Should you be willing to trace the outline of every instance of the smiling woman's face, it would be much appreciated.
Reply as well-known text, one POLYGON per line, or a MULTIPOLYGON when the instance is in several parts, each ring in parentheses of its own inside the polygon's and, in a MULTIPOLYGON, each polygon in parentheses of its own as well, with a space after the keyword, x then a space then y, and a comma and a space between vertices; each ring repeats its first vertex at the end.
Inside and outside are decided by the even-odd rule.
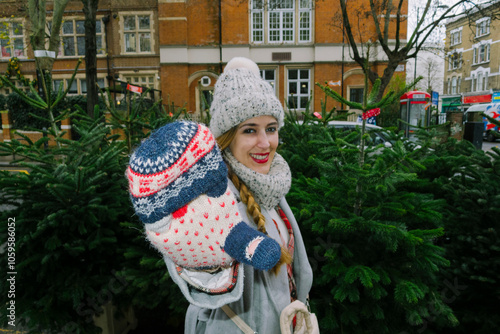
POLYGON ((234 157, 245 166, 259 173, 264 174, 268 173, 275 154, 279 142, 278 133, 278 122, 273 116, 259 116, 247 120, 239 124, 234 138, 229 147, 234 157))

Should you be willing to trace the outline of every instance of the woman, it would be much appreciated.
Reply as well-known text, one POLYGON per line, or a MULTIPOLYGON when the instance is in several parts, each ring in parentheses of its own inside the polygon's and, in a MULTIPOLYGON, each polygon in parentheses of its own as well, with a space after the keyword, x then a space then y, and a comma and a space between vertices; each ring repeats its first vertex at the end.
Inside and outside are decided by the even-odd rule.
POLYGON ((247 324, 256 333, 280 333, 280 312, 294 300, 305 302, 312 284, 312 272, 298 225, 284 197, 291 187, 291 174, 288 165, 276 151, 278 144, 278 130, 283 125, 284 111, 271 86, 260 77, 257 65, 246 58, 234 58, 228 64, 215 85, 211 113, 210 129, 216 138, 229 170, 230 185, 239 202, 238 206, 245 223, 268 235, 279 243, 282 249, 282 256, 279 264, 269 271, 263 271, 244 265, 241 296, 233 289, 233 298, 229 298, 229 294, 200 296, 196 289, 183 289, 197 301, 190 305, 186 314, 185 333, 237 333, 242 332, 221 308, 212 308, 227 299, 229 308, 247 324), (287 259, 288 254, 293 260, 287 259))

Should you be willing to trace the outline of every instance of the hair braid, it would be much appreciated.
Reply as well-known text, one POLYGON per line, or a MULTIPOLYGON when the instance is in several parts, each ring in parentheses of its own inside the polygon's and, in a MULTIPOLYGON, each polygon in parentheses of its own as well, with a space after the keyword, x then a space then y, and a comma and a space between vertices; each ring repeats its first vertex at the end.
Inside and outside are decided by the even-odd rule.
MULTIPOLYGON (((256 224, 259 231, 267 235, 267 232, 265 228, 265 218, 261 212, 260 205, 255 200, 253 195, 246 185, 242 182, 236 174, 232 172, 230 166, 228 166, 229 173, 229 177, 239 192, 241 201, 247 206, 247 212, 256 224)), ((279 271, 282 264, 292 264, 293 259, 287 248, 281 245, 281 255, 279 260, 275 266, 270 270, 276 275, 279 271)), ((237 127, 234 127, 216 139, 221 150, 222 151, 228 147, 234 138, 236 134, 237 127)))
POLYGON ((239 180, 238 176, 234 173, 230 172, 230 177, 232 181, 235 186, 239 191, 241 200, 247 207, 247 211, 250 216, 256 224, 259 231, 265 234, 267 234, 265 227, 265 218, 261 212, 261 209, 259 205, 255 200, 253 196, 245 184, 239 180))

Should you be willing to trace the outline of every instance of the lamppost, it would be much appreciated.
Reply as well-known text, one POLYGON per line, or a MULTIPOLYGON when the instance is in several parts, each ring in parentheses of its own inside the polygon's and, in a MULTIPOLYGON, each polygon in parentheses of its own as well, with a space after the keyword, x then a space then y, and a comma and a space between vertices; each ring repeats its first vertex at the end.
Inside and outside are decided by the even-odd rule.
MULTIPOLYGON (((416 38, 415 47, 418 47, 418 36, 419 36, 417 28, 418 27, 419 19, 419 13, 420 7, 417 7, 417 11, 416 26, 416 38)), ((417 63, 418 51, 415 55, 414 68, 414 79, 412 80, 416 80, 417 63)), ((447 9, 450 7, 447 5, 438 5, 432 8, 439 9, 447 9)))

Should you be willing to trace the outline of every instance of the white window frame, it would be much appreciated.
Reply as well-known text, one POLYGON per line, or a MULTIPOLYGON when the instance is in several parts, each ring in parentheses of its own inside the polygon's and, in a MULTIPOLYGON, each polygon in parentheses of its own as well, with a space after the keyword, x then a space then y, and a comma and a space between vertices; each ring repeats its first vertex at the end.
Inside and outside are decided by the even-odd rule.
POLYGON ((267 82, 272 86, 275 93, 276 95, 277 89, 277 69, 275 68, 262 68, 258 71, 260 71, 260 76, 267 82), (272 79, 267 75, 265 74, 272 74, 272 79))
POLYGON ((447 80, 447 94, 450 95, 451 95, 451 80, 449 77, 447 80))
POLYGON ((295 40, 295 20, 296 16, 295 11, 295 1, 291 0, 284 0, 289 1, 292 7, 290 8, 267 10, 267 19, 268 23, 267 30, 267 38, 269 43, 293 43, 295 40), (278 28, 271 28, 273 21, 277 22, 278 28), (273 33, 276 33, 276 36, 273 36, 273 33))
MULTIPOLYGON (((83 38, 83 43, 85 43, 85 32, 77 33, 77 22, 81 22, 84 23, 85 19, 84 17, 64 17, 64 21, 62 23, 60 33, 60 44, 59 49, 57 54, 57 58, 63 58, 67 59, 85 57, 85 44, 82 45, 84 49, 82 54, 78 53, 78 38, 83 38), (74 48, 75 54, 71 55, 66 55, 64 52, 64 48, 65 38, 70 38, 73 37, 74 48), (73 33, 64 33, 64 25, 68 22, 72 22, 73 33)), ((106 47, 105 26, 102 20, 102 16, 98 16, 96 19, 96 24, 100 25, 100 32, 96 30, 96 37, 100 37, 101 44, 100 47, 96 40, 97 53, 97 57, 104 57, 106 47)), ((48 22, 48 28, 47 33, 50 34, 51 18, 48 22)), ((48 48, 48 41, 46 46, 48 48)))
POLYGON ((448 68, 449 70, 453 70, 461 68, 462 58, 462 54, 461 50, 455 50, 455 52, 449 54, 448 57, 448 61, 449 65, 448 68), (457 59, 454 59, 453 56, 455 54, 457 55, 457 59))
MULTIPOLYGON (((160 84, 159 81, 159 71, 142 71, 140 72, 120 72, 118 80, 129 83, 134 86, 150 88, 157 90, 160 84), (145 84, 140 79, 139 81, 133 80, 127 80, 131 78, 153 78, 152 87, 149 82, 145 84)), ((119 99, 123 99, 125 95, 120 94, 116 96, 119 99)), ((157 97, 157 95, 155 92, 154 96, 157 97)), ((144 89, 143 93, 147 91, 144 89)), ((201 100, 199 104, 201 106, 201 100)))
POLYGON ((4 20, 0 22, 0 25, 7 28, 8 32, 5 36, 0 35, 0 38, 2 41, 0 45, 0 59, 9 59, 13 57, 16 57, 20 59, 27 59, 26 41, 25 34, 24 20, 14 19, 12 20, 4 20), (22 49, 15 49, 15 40, 22 40, 22 49), (2 49, 2 44, 10 50, 10 55, 4 56, 2 49), (19 28, 13 29, 14 25, 21 28, 22 32, 19 34, 19 28), (22 54, 16 54, 15 50, 22 50, 22 54))
MULTIPOLYGON (((24 85, 21 81, 16 78, 11 77, 9 80, 13 83, 15 84, 16 88, 26 93, 28 93, 30 90, 29 86, 24 86, 24 85)), ((14 91, 10 86, 4 85, 4 86, 0 88, 0 94, 7 96, 8 95, 14 92, 14 91)), ((25 76, 25 78, 29 80, 33 80, 32 76, 25 76)))
POLYGON ((457 94, 460 94, 461 92, 461 79, 460 75, 457 79, 457 94))
MULTIPOLYGON (((85 17, 65 17, 63 22, 61 26, 61 32, 60 36, 61 40, 61 44, 57 57, 60 58, 70 58, 81 57, 85 56, 85 26, 83 26, 84 31, 80 33, 77 32, 77 24, 80 22, 85 25, 85 17), (64 52, 64 42, 66 38, 70 38, 73 37, 74 48, 75 54, 71 55, 66 55, 64 52), (72 25, 73 32, 69 33, 64 33, 64 25, 69 22, 73 23, 72 25), (78 38, 83 39, 83 52, 81 55, 78 51, 78 38)), ((98 17, 96 20, 96 24, 101 26, 100 32, 96 30, 96 36, 100 38, 102 45, 96 44, 97 48, 97 56, 104 56, 104 51, 106 48, 106 39, 104 25, 102 21, 102 17, 98 17)))
MULTIPOLYGON (((86 79, 84 74, 78 74, 72 83, 72 87, 74 86, 75 91, 72 92, 68 91, 67 96, 85 95, 86 97, 87 91, 83 92, 83 87, 82 82, 85 82, 86 79)), ((61 82, 63 85, 63 90, 67 89, 69 82, 71 78, 71 75, 54 75, 52 81, 53 79, 53 90, 57 92, 60 86, 55 84, 61 82)), ((99 88, 105 88, 107 84, 106 81, 106 74, 102 73, 98 73, 97 78, 98 82, 102 80, 102 87, 99 88)))
POLYGON ((122 54, 132 55, 137 54, 143 55, 146 54, 154 54, 155 46, 155 24, 154 19, 153 12, 149 11, 147 12, 124 12, 120 13, 120 34, 121 50, 122 54), (134 38, 136 47, 134 51, 127 51, 126 34, 135 34, 134 38), (141 51, 141 34, 149 34, 149 42, 150 50, 141 51), (125 19, 130 16, 135 16, 135 30, 130 30, 125 31, 125 19), (145 17, 149 15, 149 29, 141 29, 140 24, 139 17, 145 17))
POLYGON ((462 33, 463 27, 460 27, 456 29, 450 31, 450 45, 452 46, 457 45, 462 43, 462 33))
POLYGON ((476 26, 476 37, 479 37, 487 35, 490 33, 490 26, 491 18, 489 17, 485 17, 480 19, 475 22, 476 26))
POLYGON ((310 101, 312 97, 312 88, 311 84, 313 81, 312 74, 313 72, 311 67, 286 67, 286 100, 288 105, 291 110, 305 110, 306 105, 302 105, 301 98, 307 97, 308 101, 310 101), (296 83, 297 93, 290 93, 290 85, 290 84, 296 83), (294 71, 297 70, 297 79, 290 79, 290 71, 294 71), (297 105, 290 105, 290 99, 295 96, 297 100, 297 105), (307 83, 307 92, 305 93, 301 92, 301 88, 304 83, 307 83), (302 71, 307 71, 308 75, 307 79, 302 77, 302 71))
POLYGON ((483 75, 485 75, 481 72, 479 72, 477 73, 477 77, 476 90, 478 91, 482 91, 484 90, 483 83, 483 75))
POLYGON ((487 63, 490 61, 490 54, 492 42, 492 40, 485 40, 487 41, 482 41, 479 43, 472 45, 473 51, 473 65, 487 63))
POLYGON ((451 92, 452 95, 457 94, 457 77, 455 76, 453 76, 451 82, 451 87, 452 85, 451 92))
POLYGON ((157 89, 158 85, 158 72, 139 72, 137 73, 134 72, 130 73, 120 73, 121 80, 130 83, 131 85, 149 88, 157 89), (148 79, 145 81, 142 79, 148 79))
POLYGON ((294 44, 311 43, 313 40, 313 9, 314 1, 310 0, 283 0, 280 2, 291 4, 286 8, 272 8, 277 0, 249 0, 250 12, 249 22, 250 36, 250 42, 256 44, 294 44), (271 21, 273 17, 277 18, 278 27, 271 29, 271 21), (286 26, 285 17, 291 17, 291 26, 286 26), (276 39, 271 33, 276 33, 276 39), (290 38, 285 37, 290 36, 290 38))

